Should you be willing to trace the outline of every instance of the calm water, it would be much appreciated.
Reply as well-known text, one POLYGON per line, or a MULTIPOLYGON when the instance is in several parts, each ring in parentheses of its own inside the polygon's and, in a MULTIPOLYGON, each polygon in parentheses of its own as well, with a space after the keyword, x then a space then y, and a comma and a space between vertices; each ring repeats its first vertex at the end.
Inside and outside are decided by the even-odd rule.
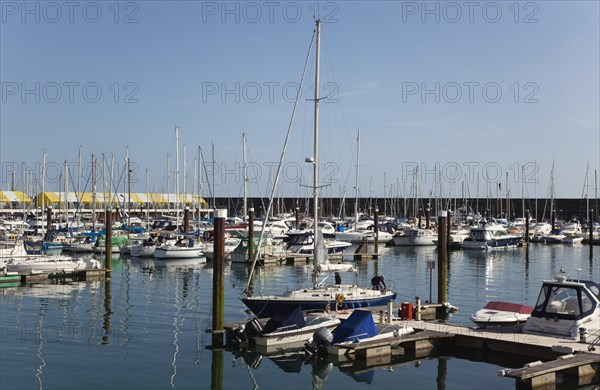
MULTIPOLYGON (((113 276, 109 286, 103 282, 86 282, 67 284, 46 284, 0 290, 1 343, 0 348, 0 386, 1 390, 20 389, 200 389, 209 387, 231 389, 336 389, 393 388, 428 389, 515 389, 514 380, 496 376, 499 368, 520 366, 525 362, 504 356, 446 356, 409 362, 396 361, 384 362, 376 367, 322 362, 305 362, 300 354, 265 358, 253 353, 213 352, 205 348, 211 344, 211 336, 204 331, 211 326, 212 265, 183 262, 167 266, 148 260, 122 258, 113 260, 113 276)), ((541 280, 551 278, 563 267, 572 276, 600 281, 600 248, 596 247, 591 257, 588 246, 538 246, 530 247, 527 261, 524 248, 493 253, 451 252, 448 270, 447 300, 461 309, 449 318, 449 322, 471 326, 469 316, 488 300, 497 299, 534 304, 538 294, 541 280)), ((386 275, 386 282, 399 292, 398 301, 413 301, 416 295, 429 300, 430 288, 427 260, 436 260, 434 248, 386 248, 379 261, 367 261, 357 264, 361 283, 366 285, 375 272, 386 275)), ((309 266, 269 266, 258 270, 254 290, 261 293, 278 292, 306 284, 309 266)), ((244 265, 226 263, 225 322, 241 320, 243 308, 238 296, 246 281, 248 270, 244 265)), ((436 298, 436 273, 434 269, 432 296, 436 298)))

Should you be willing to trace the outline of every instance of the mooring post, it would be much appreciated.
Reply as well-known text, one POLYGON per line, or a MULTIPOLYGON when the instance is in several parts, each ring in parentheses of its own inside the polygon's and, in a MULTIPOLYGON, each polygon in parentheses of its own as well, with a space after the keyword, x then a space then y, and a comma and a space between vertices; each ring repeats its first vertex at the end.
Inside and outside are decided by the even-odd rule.
POLYGON ((430 204, 428 203, 426 208, 425 211, 425 216, 426 220, 425 225, 426 223, 425 227, 426 229, 430 229, 430 223, 429 219, 430 209, 430 204))
POLYGON ((300 211, 299 207, 296 207, 295 210, 295 229, 299 229, 300 227, 300 215, 299 211, 300 211))
POLYGON ((442 210, 438 214, 438 244, 437 248, 438 256, 438 303, 442 303, 446 302, 446 288, 447 244, 447 235, 446 231, 447 227, 447 212, 442 210))
POLYGON ((374 216, 374 258, 378 258, 379 239, 378 241, 379 233, 378 235, 379 229, 379 221, 378 223, 379 209, 375 207, 374 216))
POLYGON ((46 238, 49 238, 52 227, 53 222, 52 219, 52 206, 48 206, 47 210, 47 214, 46 219, 47 217, 46 226, 46 238))
POLYGON ((390 298, 390 300, 388 300, 388 308, 387 319, 387 323, 390 324, 392 323, 393 309, 393 302, 390 298))
POLYGON ((421 319, 421 298, 418 296, 415 297, 416 311, 415 320, 420 321, 421 319))
POLYGON ((224 346, 224 262, 225 220, 227 217, 227 209, 218 209, 214 211, 214 250, 213 273, 213 306, 212 329, 212 344, 213 348, 220 348, 224 346))
POLYGON ((249 208, 248 211, 249 216, 248 229, 248 253, 247 262, 251 263, 253 261, 254 253, 254 221, 255 215, 254 208, 249 208))
POLYGON ((106 277, 108 278, 110 277, 112 256, 112 210, 109 206, 105 211, 105 263, 106 277))
POLYGON ((452 217, 452 212, 450 211, 448 211, 446 227, 446 248, 450 245, 451 239, 450 241, 451 236, 450 235, 451 231, 452 217))
POLYGON ((190 214, 189 216, 190 211, 189 206, 186 206, 184 209, 183 229, 183 233, 188 232, 189 228, 189 226, 190 214))

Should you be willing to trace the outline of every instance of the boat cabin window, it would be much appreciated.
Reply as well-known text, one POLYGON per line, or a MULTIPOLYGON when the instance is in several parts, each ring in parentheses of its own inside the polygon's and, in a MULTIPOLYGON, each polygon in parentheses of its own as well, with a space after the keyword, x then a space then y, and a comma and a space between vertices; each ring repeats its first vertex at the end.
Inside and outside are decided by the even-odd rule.
POLYGON ((561 318, 581 318, 582 312, 582 308, 580 305, 580 295, 586 296, 587 302, 584 312, 592 310, 592 302, 584 291, 574 286, 548 285, 544 285, 538 298, 534 311, 532 315, 539 317, 546 315, 557 316, 561 318))

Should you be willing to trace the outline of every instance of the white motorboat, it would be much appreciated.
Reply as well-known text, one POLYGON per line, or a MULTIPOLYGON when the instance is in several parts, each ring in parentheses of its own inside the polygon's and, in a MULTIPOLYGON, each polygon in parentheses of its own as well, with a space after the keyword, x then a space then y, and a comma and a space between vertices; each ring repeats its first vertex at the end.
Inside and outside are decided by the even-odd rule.
MULTIPOLYGON (((224 247, 224 253, 226 257, 229 257, 238 247, 242 241, 241 238, 229 236, 225 238, 224 247)), ((203 243, 203 252, 208 260, 212 260, 214 257, 214 241, 208 241, 203 243)))
MULTIPOLYGON (((286 249, 298 254, 313 254, 314 250, 314 240, 312 232, 304 232, 306 233, 294 235, 286 245, 286 249)), ((330 239, 325 239, 324 243, 328 254, 340 253, 352 245, 352 244, 348 242, 330 239)))
POLYGON ((462 249, 489 250, 497 249, 516 248, 522 239, 522 236, 510 234, 502 225, 496 224, 489 224, 484 221, 479 227, 472 227, 470 231, 469 237, 465 238, 462 243, 462 249))
POLYGON ((163 260, 174 259, 186 259, 203 257, 203 244, 197 242, 192 238, 180 238, 176 240, 169 240, 161 245, 156 247, 154 253, 154 258, 163 260))
POLYGON ((155 239, 149 237, 145 239, 141 242, 135 245, 132 245, 130 249, 130 253, 132 257, 139 257, 137 258, 146 257, 153 257, 157 246, 157 243, 155 239))
POLYGON ((314 334, 312 343, 306 346, 307 352, 315 354, 324 354, 326 350, 328 355, 340 356, 352 351, 348 347, 355 347, 364 343, 376 341, 386 342, 393 346, 398 344, 402 341, 402 337, 415 332, 414 328, 409 326, 407 322, 381 323, 375 324, 372 312, 365 310, 354 310, 350 316, 331 333, 328 329, 320 329, 314 334))
POLYGON ((97 269, 101 268, 101 263, 97 260, 90 257, 81 258, 68 256, 63 256, 59 255, 55 256, 34 256, 22 259, 12 259, 7 262, 7 268, 9 272, 29 273, 32 272, 65 272, 82 270, 97 269))
POLYGON ((577 236, 567 236, 560 242, 563 244, 571 245, 578 244, 582 243, 583 239, 583 237, 577 236))
POLYGON ((255 318, 239 329, 237 333, 238 340, 255 346, 268 348, 273 347, 282 347, 294 345, 301 346, 308 342, 312 341, 313 335, 319 328, 326 328, 332 330, 341 323, 340 319, 336 318, 334 312, 330 313, 322 310, 302 312, 301 307, 297 306, 292 310, 279 312, 269 319, 263 327, 259 319, 255 318))
POLYGON ((520 304, 498 301, 490 301, 481 309, 471 315, 470 319, 480 327, 484 328, 487 327, 510 326, 524 323, 530 316, 533 309, 532 307, 520 304))
POLYGON ((430 229, 410 228, 411 229, 406 229, 402 232, 396 234, 393 238, 395 246, 430 246, 435 245, 435 241, 437 240, 437 235, 434 231, 430 229))
POLYGON ((561 229, 553 229, 550 233, 546 234, 545 234, 540 237, 541 241, 547 244, 561 243, 567 236, 566 235, 561 229))
POLYGON ((580 332, 590 335, 600 333, 600 287, 596 282, 590 281, 568 279, 564 276, 558 276, 553 280, 543 281, 542 287, 533 311, 522 328, 524 333, 545 335, 576 340, 580 340, 580 332))

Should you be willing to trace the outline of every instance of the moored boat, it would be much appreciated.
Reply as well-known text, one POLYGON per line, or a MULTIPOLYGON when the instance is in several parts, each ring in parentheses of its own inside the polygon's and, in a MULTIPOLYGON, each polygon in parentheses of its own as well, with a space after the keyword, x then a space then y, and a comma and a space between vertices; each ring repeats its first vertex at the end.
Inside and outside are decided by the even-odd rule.
POLYGON ((574 340, 579 339, 583 327, 583 332, 590 335, 600 333, 600 287, 597 283, 592 281, 568 279, 564 276, 559 276, 552 280, 543 281, 540 293, 533 311, 523 326, 523 333, 546 335, 574 340))
POLYGON ((483 308, 472 314, 470 318, 474 323, 483 328, 493 326, 511 326, 523 323, 528 319, 534 309, 529 306, 509 302, 495 301, 489 301, 483 308))
POLYGON ((290 310, 285 310, 277 313, 267 321, 263 327, 259 319, 254 318, 238 331, 237 335, 240 341, 259 347, 269 348, 273 347, 302 346, 307 342, 312 341, 313 334, 320 328, 326 328, 332 330, 341 323, 340 319, 336 318, 334 313, 328 313, 323 310, 302 312, 300 305, 290 310))
POLYGON ((375 324, 372 312, 365 310, 354 310, 350 316, 339 326, 335 329, 333 333, 326 329, 321 329, 314 334, 312 343, 306 345, 307 352, 315 354, 324 354, 325 350, 329 355, 341 355, 351 352, 348 347, 355 347, 364 343, 376 341, 385 342, 392 346, 399 344, 404 336, 408 334, 414 333, 414 328, 408 326, 405 322, 399 323, 383 323, 375 324))

